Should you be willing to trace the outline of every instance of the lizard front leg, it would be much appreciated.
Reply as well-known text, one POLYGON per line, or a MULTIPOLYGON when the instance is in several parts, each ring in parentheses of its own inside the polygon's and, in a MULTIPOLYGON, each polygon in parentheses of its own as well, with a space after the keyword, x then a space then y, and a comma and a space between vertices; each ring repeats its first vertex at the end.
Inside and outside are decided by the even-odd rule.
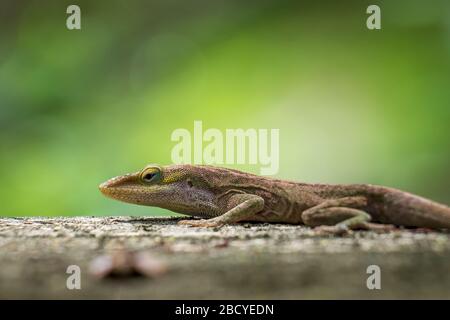
POLYGON ((305 224, 309 226, 317 227, 316 230, 320 233, 337 234, 343 234, 355 229, 365 229, 377 231, 384 231, 391 230, 395 227, 388 225, 370 223, 371 217, 369 214, 361 209, 367 205, 367 201, 366 197, 356 196, 354 197, 348 197, 328 200, 316 206, 304 211, 302 214, 302 219, 305 224))
POLYGON ((233 205, 231 209, 219 216, 210 219, 192 220, 182 220, 177 223, 181 225, 186 225, 200 227, 215 227, 234 223, 252 218, 255 214, 263 210, 264 206, 264 199, 256 195, 248 194, 239 194, 231 196, 228 202, 233 205))

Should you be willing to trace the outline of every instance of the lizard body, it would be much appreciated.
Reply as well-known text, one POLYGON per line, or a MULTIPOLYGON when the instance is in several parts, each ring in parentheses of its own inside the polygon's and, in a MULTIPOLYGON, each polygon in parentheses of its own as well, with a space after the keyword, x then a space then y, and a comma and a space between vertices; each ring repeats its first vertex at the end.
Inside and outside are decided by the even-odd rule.
POLYGON ((173 165, 165 166, 149 165, 141 171, 112 178, 99 186, 102 193, 107 196, 122 201, 136 204, 160 207, 180 213, 204 218, 200 220, 183 220, 179 223, 194 226, 215 226, 242 221, 250 221, 301 224, 320 228, 323 232, 339 234, 357 228, 379 230, 391 230, 393 225, 439 229, 450 229, 450 207, 412 194, 391 188, 366 184, 333 185, 325 184, 308 184, 263 177, 231 169, 199 165, 173 165))

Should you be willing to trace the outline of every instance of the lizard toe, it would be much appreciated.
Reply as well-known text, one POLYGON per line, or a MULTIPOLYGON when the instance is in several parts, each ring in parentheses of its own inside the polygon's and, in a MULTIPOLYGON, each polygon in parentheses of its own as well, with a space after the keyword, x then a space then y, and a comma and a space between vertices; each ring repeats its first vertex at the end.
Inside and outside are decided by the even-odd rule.
POLYGON ((181 220, 177 222, 177 225, 182 225, 193 226, 196 220, 181 220))
POLYGON ((315 230, 317 234, 322 235, 343 235, 351 233, 349 229, 338 225, 333 225, 335 226, 319 226, 313 229, 315 230))
POLYGON ((216 227, 221 226, 221 224, 214 221, 204 220, 206 219, 203 219, 199 220, 180 220, 178 223, 178 225, 185 225, 193 227, 216 227))

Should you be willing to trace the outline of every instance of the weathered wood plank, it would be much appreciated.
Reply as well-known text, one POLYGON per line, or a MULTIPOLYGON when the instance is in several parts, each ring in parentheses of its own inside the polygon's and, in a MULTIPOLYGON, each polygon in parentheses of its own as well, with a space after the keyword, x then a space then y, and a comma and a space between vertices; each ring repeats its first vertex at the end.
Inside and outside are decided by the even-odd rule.
POLYGON ((407 230, 380 235, 370 232, 358 232, 342 238, 318 236, 309 228, 289 225, 249 224, 225 227, 218 229, 199 229, 176 225, 177 218, 127 217, 79 217, 75 218, 0 218, 0 298, 81 298, 214 299, 272 298, 278 299, 331 298, 450 298, 450 233, 420 233, 407 230), (106 252, 112 252, 120 247, 151 252, 157 259, 166 263, 170 271, 163 276, 153 279, 139 277, 101 280, 93 278, 88 271, 89 265, 93 258, 106 252), (366 267, 372 264, 380 266, 382 274, 382 290, 368 290, 366 286, 366 267), (66 285, 66 268, 70 265, 78 265, 81 269, 81 290, 67 290, 66 285))

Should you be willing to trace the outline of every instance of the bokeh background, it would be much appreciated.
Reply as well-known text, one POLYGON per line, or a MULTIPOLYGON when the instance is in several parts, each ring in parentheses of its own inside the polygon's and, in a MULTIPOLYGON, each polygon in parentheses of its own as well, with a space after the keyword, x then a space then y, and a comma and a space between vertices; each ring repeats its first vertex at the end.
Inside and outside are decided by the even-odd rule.
MULTIPOLYGON (((450 1, 281 1, 193 0, 27 1, 1 0, 0 8, 0 215, 16 216, 168 214, 168 211, 124 204, 104 198, 96 189, 99 183, 113 176, 139 169, 148 163, 168 164, 173 143, 169 138, 175 128, 193 129, 193 120, 202 120, 205 128, 280 128, 280 169, 278 177, 308 182, 381 184, 399 188, 450 204, 450 1), (381 6, 382 29, 374 32, 366 28, 366 8, 370 3, 381 6), (66 7, 71 4, 80 5, 82 14, 82 29, 70 31, 66 29, 66 7)), ((255 173, 259 173, 259 166, 234 166, 255 173)))

